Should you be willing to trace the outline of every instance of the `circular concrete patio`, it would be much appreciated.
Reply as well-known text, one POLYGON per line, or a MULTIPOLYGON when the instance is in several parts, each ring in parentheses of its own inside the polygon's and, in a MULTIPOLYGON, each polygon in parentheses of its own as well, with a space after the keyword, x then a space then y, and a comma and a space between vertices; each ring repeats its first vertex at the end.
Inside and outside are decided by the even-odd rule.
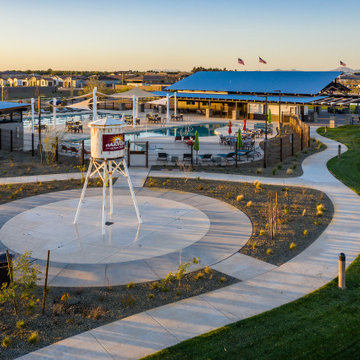
MULTIPOLYGON (((249 239, 252 229, 251 222, 244 213, 218 200, 194 194, 171 191, 155 191, 147 189, 138 189, 137 198, 143 222, 139 227, 128 189, 114 189, 114 212, 111 225, 106 226, 106 235, 101 235, 101 189, 89 189, 77 225, 73 225, 74 216, 78 202, 80 191, 76 190, 40 195, 32 198, 15 201, 18 211, 0 228, 0 242, 18 255, 31 250, 32 256, 39 265, 44 269, 47 250, 51 250, 49 281, 50 286, 107 286, 160 279, 171 271, 175 271, 181 262, 189 261, 194 257, 199 257, 201 262, 197 267, 213 265, 237 252, 249 239)), ((4 210, 10 205, 6 204, 0 207, 4 210)))

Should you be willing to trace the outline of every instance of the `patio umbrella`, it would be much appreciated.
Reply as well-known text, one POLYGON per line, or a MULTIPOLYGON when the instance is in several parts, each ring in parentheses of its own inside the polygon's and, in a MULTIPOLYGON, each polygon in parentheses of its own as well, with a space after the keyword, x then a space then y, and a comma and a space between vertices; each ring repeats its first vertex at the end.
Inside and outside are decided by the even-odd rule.
POLYGON ((232 126, 230 119, 229 121, 229 125, 228 132, 230 136, 232 132, 231 124, 232 126))
POLYGON ((194 149, 196 152, 196 163, 198 163, 198 159, 199 143, 199 136, 198 131, 195 131, 194 147, 194 149))
POLYGON ((245 132, 246 130, 246 119, 244 119, 243 131, 245 132))
POLYGON ((241 130, 239 127, 238 131, 237 144, 238 149, 240 149, 241 148, 243 144, 242 141, 241 130))
POLYGON ((271 121, 271 111, 269 108, 268 118, 268 122, 270 125, 271 121))

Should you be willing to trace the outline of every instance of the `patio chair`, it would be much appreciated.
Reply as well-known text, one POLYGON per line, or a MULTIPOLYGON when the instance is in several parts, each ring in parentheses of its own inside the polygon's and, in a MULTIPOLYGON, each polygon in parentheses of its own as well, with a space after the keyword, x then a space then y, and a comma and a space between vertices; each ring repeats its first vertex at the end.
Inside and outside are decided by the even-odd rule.
POLYGON ((76 147, 72 146, 71 145, 70 150, 71 152, 77 154, 79 151, 76 147))
POLYGON ((190 136, 188 135, 184 135, 183 138, 184 143, 185 142, 190 140, 190 136))
POLYGON ((182 141, 182 137, 183 136, 177 135, 176 134, 174 142, 175 141, 182 141))
POLYGON ((159 152, 158 155, 157 160, 160 161, 167 161, 168 157, 168 154, 165 152, 159 152))
POLYGON ((212 158, 212 154, 201 154, 203 155, 199 155, 200 161, 203 162, 207 162, 207 163, 211 162, 212 158))
POLYGON ((61 146, 61 151, 67 152, 70 151, 70 148, 67 146, 63 144, 61 146))
POLYGON ((184 153, 183 155, 183 159, 184 163, 186 161, 190 161, 190 162, 192 161, 192 157, 191 153, 184 153))

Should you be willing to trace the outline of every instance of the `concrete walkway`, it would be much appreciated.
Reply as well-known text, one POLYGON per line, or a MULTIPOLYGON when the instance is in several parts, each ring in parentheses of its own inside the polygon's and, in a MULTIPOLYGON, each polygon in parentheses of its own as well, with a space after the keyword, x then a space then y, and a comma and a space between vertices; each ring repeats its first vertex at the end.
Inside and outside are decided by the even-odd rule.
MULTIPOLYGON (((360 253, 360 225, 358 218, 360 207, 360 198, 340 182, 330 175, 326 167, 326 161, 337 154, 337 143, 314 134, 311 135, 319 138, 328 146, 327 150, 307 158, 303 163, 304 175, 298 178, 284 179, 271 179, 261 178, 262 183, 305 186, 319 189, 327 193, 334 203, 335 209, 333 221, 318 239, 300 254, 280 267, 274 267, 263 264, 258 266, 259 274, 248 280, 211 292, 157 308, 129 317, 64 340, 22 357, 24 360, 54 359, 136 359, 221 326, 258 314, 294 300, 324 285, 337 275, 337 257, 340 252, 346 252, 348 264, 360 253)), ((230 175, 198 173, 192 173, 188 176, 209 179, 240 181, 253 181, 254 177, 230 175)), ((230 274, 239 274, 241 267, 238 261, 242 261, 242 256, 235 254, 233 259, 229 259, 221 264, 221 270, 230 274)), ((175 172, 167 172, 151 172, 151 175, 176 176, 175 172)))

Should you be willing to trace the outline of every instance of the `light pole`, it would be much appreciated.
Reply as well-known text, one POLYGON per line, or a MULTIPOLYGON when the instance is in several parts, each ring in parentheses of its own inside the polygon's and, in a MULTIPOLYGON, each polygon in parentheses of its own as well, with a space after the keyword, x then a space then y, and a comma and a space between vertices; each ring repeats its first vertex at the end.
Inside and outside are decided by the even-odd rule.
POLYGON ((273 91, 279 94, 279 130, 281 136, 282 130, 282 126, 281 111, 281 90, 275 90, 273 91))
POLYGON ((267 130, 268 116, 268 99, 266 94, 265 96, 265 115, 266 113, 265 120, 265 140, 267 140, 267 136, 268 128, 267 130))

